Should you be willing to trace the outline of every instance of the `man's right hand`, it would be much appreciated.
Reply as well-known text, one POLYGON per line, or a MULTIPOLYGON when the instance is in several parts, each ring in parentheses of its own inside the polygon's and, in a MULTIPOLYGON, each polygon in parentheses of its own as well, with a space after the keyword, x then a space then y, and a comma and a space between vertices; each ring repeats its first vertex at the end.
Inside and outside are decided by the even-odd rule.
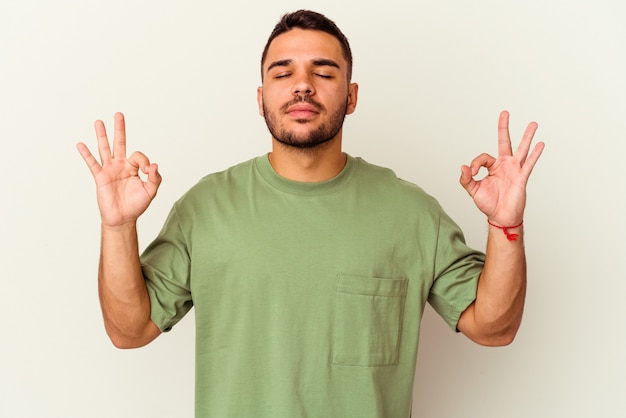
POLYGON ((131 348, 143 346, 151 341, 160 334, 160 330, 151 319, 151 304, 139 257, 136 223, 138 218, 147 208, 155 196, 162 180, 156 164, 151 164, 148 158, 140 152, 133 153, 130 157, 126 158, 126 137, 124 117, 121 113, 115 113, 115 131, 112 151, 102 121, 95 121, 95 127, 101 164, 96 160, 84 143, 78 143, 77 148, 96 181, 98 204, 102 220, 102 235, 99 271, 99 293, 106 331, 114 345, 120 348, 131 348), (147 176, 146 182, 139 177, 140 171, 147 176))
POLYGON ((158 171, 157 165, 153 163, 141 152, 134 152, 130 157, 126 158, 126 142, 125 121, 122 113, 116 113, 114 117, 115 123, 113 150, 111 150, 104 123, 99 120, 95 122, 95 127, 101 164, 96 159, 84 143, 78 143, 77 148, 96 181, 98 206, 101 214, 103 227, 116 228, 134 224, 139 216, 145 211, 155 196, 162 179, 158 171), (148 177, 144 182, 139 175, 139 170, 148 177))

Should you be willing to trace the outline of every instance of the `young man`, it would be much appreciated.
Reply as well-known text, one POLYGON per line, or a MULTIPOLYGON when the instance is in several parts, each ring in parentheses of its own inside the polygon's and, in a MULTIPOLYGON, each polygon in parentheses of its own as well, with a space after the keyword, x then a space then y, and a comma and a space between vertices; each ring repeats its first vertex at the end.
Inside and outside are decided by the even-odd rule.
POLYGON ((508 113, 500 114, 497 159, 483 153, 462 170, 460 181, 490 223, 486 255, 465 246, 461 231, 433 199, 416 186, 399 179, 392 172, 343 153, 341 145, 343 117, 356 109, 359 85, 351 82, 352 57, 347 40, 333 22, 314 12, 300 11, 284 16, 270 36, 262 60, 262 85, 258 90, 258 105, 272 136, 272 152, 203 179, 176 202, 159 236, 139 258, 136 222, 155 196, 162 177, 144 154, 136 153, 127 158, 124 117, 116 113, 112 154, 102 121, 95 122, 101 165, 83 143, 77 146, 96 180, 102 223, 102 248, 99 275, 99 292, 107 331, 115 346, 127 348, 143 346, 176 324, 193 305, 196 313, 196 415, 200 417, 409 417, 421 315, 427 300, 452 328, 485 346, 511 343, 521 322, 526 282, 522 224, 527 180, 544 147, 541 143, 529 150, 537 124, 530 123, 514 155, 508 133, 508 113), (491 174, 478 182, 472 178, 485 166, 491 174), (148 175, 144 183, 138 176, 139 170, 148 175))

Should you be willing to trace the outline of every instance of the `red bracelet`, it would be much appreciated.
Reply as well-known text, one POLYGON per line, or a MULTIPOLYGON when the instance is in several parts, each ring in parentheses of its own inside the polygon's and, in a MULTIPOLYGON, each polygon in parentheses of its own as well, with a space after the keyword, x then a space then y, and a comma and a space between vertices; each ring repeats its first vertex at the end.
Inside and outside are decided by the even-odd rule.
POLYGON ((492 223, 488 218, 488 224, 492 226, 503 230, 504 233, 509 241, 513 241, 517 239, 519 235, 517 234, 507 232, 509 231, 507 230, 517 228, 523 225, 523 221, 519 224, 514 226, 510 226, 506 227, 497 225, 497 224, 492 223))

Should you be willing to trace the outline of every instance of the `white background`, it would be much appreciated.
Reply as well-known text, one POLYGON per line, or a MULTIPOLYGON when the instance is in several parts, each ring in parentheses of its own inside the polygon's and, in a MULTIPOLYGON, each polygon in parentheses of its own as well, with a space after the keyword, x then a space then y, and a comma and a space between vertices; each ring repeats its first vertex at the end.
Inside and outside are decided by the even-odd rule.
POLYGON ((352 0, 195 2, 188 0, 170 1, 0 0, 0 319, 0 417, 191 417, 193 413, 193 315, 146 348, 127 352, 113 348, 103 330, 96 289, 99 224, 93 181, 74 144, 86 140, 95 151, 93 120, 104 119, 111 129, 114 111, 126 112, 130 150, 140 149, 160 165, 164 181, 156 200, 139 223, 142 249, 158 231, 172 203, 202 176, 269 151, 270 139, 256 106, 260 53, 272 27, 283 13, 303 7, 315 9, 334 19, 351 40, 355 59, 354 80, 360 83, 360 100, 356 113, 348 117, 344 132, 344 150, 376 164, 391 167, 403 178, 419 184, 436 197, 464 229, 469 243, 483 249, 487 230, 485 220, 458 184, 459 167, 481 152, 496 153, 496 126, 499 110, 510 109, 512 135, 516 143, 530 120, 539 122, 538 137, 547 147, 531 178, 525 223, 529 266, 529 288, 524 322, 513 346, 494 349, 480 347, 451 332, 430 309, 425 318, 416 376, 414 416, 433 418, 625 417, 624 387, 626 340, 624 297, 626 293, 625 238, 626 7, 621 0, 570 0, 482 1, 434 0, 367 2, 352 0))

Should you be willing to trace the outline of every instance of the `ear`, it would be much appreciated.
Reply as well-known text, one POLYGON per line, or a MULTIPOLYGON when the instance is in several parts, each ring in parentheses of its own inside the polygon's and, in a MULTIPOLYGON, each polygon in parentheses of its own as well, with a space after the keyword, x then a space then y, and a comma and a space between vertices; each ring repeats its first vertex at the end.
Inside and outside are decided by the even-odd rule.
POLYGON ((358 99, 358 84, 356 83, 352 83, 349 85, 348 98, 347 109, 346 113, 347 115, 351 114, 355 111, 358 99))
POLYGON ((261 86, 260 85, 257 89, 257 102, 260 116, 264 117, 263 104, 263 87, 261 86))

